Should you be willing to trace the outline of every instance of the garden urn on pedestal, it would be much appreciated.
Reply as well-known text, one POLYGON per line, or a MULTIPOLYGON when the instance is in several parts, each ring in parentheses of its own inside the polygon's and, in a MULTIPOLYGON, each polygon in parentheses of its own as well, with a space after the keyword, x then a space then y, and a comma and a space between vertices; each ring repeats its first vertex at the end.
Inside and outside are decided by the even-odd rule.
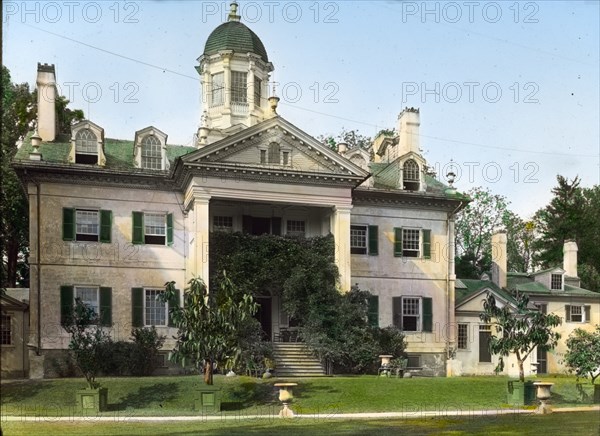
POLYGON ((552 409, 548 403, 548 401, 551 397, 551 388, 554 383, 540 382, 535 382, 534 384, 537 389, 537 397, 540 401, 540 404, 536 410, 536 413, 541 414, 547 414, 552 413, 552 409))
POLYGON ((279 417, 286 418, 290 418, 294 416, 294 412, 288 407, 293 398, 292 388, 298 384, 296 383, 277 383, 273 385, 279 388, 279 400, 283 403, 283 407, 279 414, 279 417))

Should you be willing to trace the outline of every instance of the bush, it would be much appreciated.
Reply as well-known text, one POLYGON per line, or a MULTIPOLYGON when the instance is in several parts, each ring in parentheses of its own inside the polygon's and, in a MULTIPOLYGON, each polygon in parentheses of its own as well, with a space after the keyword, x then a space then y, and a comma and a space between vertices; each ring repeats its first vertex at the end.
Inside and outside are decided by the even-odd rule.
POLYGON ((394 356, 396 358, 401 358, 405 357, 406 341, 405 336, 401 330, 394 326, 390 326, 377 329, 375 335, 378 347, 378 355, 386 354, 394 356))
POLYGON ((133 342, 123 341, 107 341, 100 346, 98 352, 102 363, 101 370, 104 375, 111 376, 148 376, 152 374, 156 368, 158 353, 164 343, 165 336, 159 336, 154 325, 150 328, 137 328, 131 331, 133 342))

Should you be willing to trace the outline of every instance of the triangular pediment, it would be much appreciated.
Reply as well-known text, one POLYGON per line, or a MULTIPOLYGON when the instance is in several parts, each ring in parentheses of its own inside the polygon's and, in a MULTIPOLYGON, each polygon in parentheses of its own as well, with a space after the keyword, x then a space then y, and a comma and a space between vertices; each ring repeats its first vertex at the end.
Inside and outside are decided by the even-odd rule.
POLYGON ((456 311, 467 312, 483 312, 483 303, 489 294, 493 294, 496 301, 496 304, 499 308, 508 305, 514 308, 514 304, 510 301, 506 297, 495 290, 491 287, 484 287, 473 293, 456 305, 456 311))
POLYGON ((337 180, 358 184, 370 175, 367 171, 329 148, 308 134, 281 117, 275 117, 234 134, 182 157, 184 165, 242 172, 270 172, 284 176, 301 176, 305 180, 337 180))

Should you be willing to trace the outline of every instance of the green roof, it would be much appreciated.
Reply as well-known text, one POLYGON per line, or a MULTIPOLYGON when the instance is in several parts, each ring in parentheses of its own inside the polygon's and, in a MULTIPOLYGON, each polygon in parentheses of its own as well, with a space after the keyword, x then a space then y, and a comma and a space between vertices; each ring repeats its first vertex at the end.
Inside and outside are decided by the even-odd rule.
POLYGON ((508 292, 500 288, 490 280, 464 279, 460 279, 460 283, 465 286, 463 287, 455 289, 455 305, 458 305, 465 301, 468 297, 481 291, 482 289, 489 288, 506 300, 511 303, 516 304, 514 297, 508 292))
MULTIPOLYGON (((134 141, 130 140, 125 140, 105 138, 104 147, 104 152, 106 159, 105 169, 137 169, 134 163, 134 157, 133 153, 134 141)), ((68 160, 71 144, 69 135, 60 135, 55 142, 43 142, 38 149, 42 156, 43 162, 70 164, 68 160)), ((194 147, 173 145, 166 145, 166 151, 167 159, 172 163, 179 157, 191 152, 198 150, 194 147)), ((22 160, 29 161, 29 155, 33 150, 30 139, 33 133, 29 133, 17 151, 14 160, 18 161, 22 160)), ((153 170, 146 170, 152 172, 156 172, 153 170)))
POLYGON ((204 55, 210 55, 215 54, 222 50, 231 50, 235 53, 252 53, 260 56, 264 62, 268 62, 268 58, 266 50, 262 42, 256 34, 241 22, 235 21, 229 21, 220 25, 211 33, 206 42, 204 51, 204 55))

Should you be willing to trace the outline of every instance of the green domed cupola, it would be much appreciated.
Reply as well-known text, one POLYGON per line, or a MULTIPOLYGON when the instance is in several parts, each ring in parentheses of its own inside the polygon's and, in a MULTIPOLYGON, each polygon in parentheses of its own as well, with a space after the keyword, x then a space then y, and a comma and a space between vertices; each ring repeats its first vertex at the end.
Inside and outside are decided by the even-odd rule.
POLYGON ((260 56, 264 62, 268 62, 268 56, 265 48, 262 42, 256 34, 241 22, 232 20, 230 14, 230 21, 224 23, 219 26, 211 33, 206 42, 203 55, 212 55, 217 53, 222 50, 231 50, 235 53, 242 53, 240 54, 252 53, 260 56))
POLYGON ((269 88, 270 74, 274 69, 273 64, 269 62, 267 53, 263 44, 256 34, 240 21, 237 2, 233 1, 227 21, 212 31, 206 42, 203 53, 198 59, 199 64, 196 68, 201 77, 202 107, 199 127, 197 133, 197 146, 200 147, 219 140, 244 128, 252 126, 274 115, 269 103, 269 88))

